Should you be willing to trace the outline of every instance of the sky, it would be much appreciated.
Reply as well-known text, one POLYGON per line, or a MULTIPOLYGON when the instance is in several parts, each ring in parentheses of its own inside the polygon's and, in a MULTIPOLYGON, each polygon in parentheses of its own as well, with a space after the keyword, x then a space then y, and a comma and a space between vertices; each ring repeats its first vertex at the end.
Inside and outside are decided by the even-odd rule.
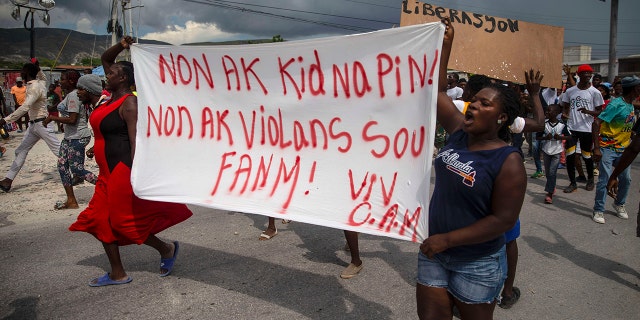
MULTIPOLYGON (((366 32, 399 26, 402 0, 241 0, 231 1, 209 0, 129 0, 132 9, 126 10, 126 18, 120 16, 119 21, 126 29, 125 33, 141 38, 158 40, 177 45, 188 43, 272 38, 276 34, 287 40, 295 40, 366 32)), ((592 47, 592 59, 606 59, 608 55, 610 8, 610 0, 459 0, 439 1, 423 1, 438 6, 522 21, 565 27, 565 46, 588 45, 592 47)), ((70 29, 85 33, 102 35, 107 34, 106 26, 110 16, 112 0, 57 0, 55 8, 49 12, 51 19, 50 27, 70 29)), ((617 56, 622 57, 640 53, 640 22, 637 18, 640 8, 640 0, 619 0, 617 56)), ((12 19, 10 14, 14 7, 9 0, 0 0, 0 28, 22 28, 23 9, 20 22, 12 19)), ((37 18, 36 27, 47 27, 37 18)), ((416 1, 408 1, 411 7, 416 1)), ((29 0, 35 4, 38 0, 29 0)))

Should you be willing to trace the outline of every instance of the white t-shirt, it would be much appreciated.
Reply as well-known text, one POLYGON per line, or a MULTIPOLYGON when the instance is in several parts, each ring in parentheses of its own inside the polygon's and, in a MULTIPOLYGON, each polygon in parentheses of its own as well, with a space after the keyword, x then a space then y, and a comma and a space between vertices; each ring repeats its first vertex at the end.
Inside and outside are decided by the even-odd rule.
POLYGON ((447 89, 447 95, 453 100, 459 99, 462 97, 463 89, 459 87, 456 86, 456 87, 449 89, 447 89))
POLYGON ((521 117, 516 117, 513 123, 509 128, 512 133, 519 133, 523 132, 525 125, 525 119, 521 117))
POLYGON ((542 146, 542 150, 545 154, 550 155, 555 155, 561 153, 563 150, 562 140, 557 140, 553 138, 556 134, 561 135, 565 127, 563 123, 559 121, 552 125, 549 120, 545 120, 545 125, 544 136, 551 134, 552 138, 551 140, 545 140, 542 146))
POLYGON ((567 126, 570 131, 587 132, 591 132, 592 124, 594 119, 593 116, 578 111, 578 109, 585 108, 586 110, 595 111, 596 107, 600 107, 605 104, 600 91, 592 86, 584 90, 578 88, 578 86, 573 86, 566 91, 561 97, 563 103, 569 104, 570 111, 567 126))
POLYGON ((555 104, 558 97, 557 94, 556 89, 552 88, 546 88, 542 90, 542 96, 545 101, 547 104, 548 105, 555 104))

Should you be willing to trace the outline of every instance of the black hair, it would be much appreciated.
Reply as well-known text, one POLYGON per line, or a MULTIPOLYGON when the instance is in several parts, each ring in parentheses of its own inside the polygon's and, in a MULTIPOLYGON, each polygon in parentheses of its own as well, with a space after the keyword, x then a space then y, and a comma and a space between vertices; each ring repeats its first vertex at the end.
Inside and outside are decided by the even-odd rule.
POLYGON ((74 86, 78 84, 77 83, 81 75, 77 70, 70 69, 63 72, 66 75, 67 79, 67 81, 70 81, 74 83, 74 86))
POLYGON ((598 89, 602 88, 604 90, 605 94, 603 97, 605 100, 610 99, 610 88, 607 86, 603 84, 599 84, 597 87, 598 89))
POLYGON ((474 74, 468 80, 463 92, 463 100, 468 101, 464 97, 466 92, 469 96, 470 99, 472 97, 482 89, 488 86, 492 83, 490 78, 484 75, 478 74, 474 74))
POLYGON ((597 73, 595 73, 594 75, 593 73, 592 79, 597 79, 595 78, 602 80, 602 75, 601 75, 597 73))
POLYGON ((634 90, 636 86, 631 86, 629 87, 623 87, 622 94, 624 96, 625 96, 634 90))
MULTIPOLYGON (((39 69, 35 64, 31 63, 25 63, 23 66, 22 70, 32 79, 36 79, 39 69)), ((24 79, 25 81, 27 80, 25 79, 24 79)))
POLYGON ((463 83, 467 83, 467 79, 465 78, 461 78, 458 80, 458 84, 463 83))
POLYGON ((515 119, 518 115, 520 110, 520 106, 519 97, 514 90, 506 86, 492 83, 485 88, 493 89, 499 93, 498 100, 502 107, 502 112, 507 113, 507 121, 502 123, 498 133, 499 138, 506 142, 511 142, 511 136, 509 126, 512 125, 515 119))
POLYGON ((550 104, 547 108, 547 110, 551 110, 552 108, 556 109, 555 108, 559 109, 558 111, 562 112, 562 107, 558 104, 550 104))
POLYGON ((120 66, 122 70, 122 71, 127 78, 128 82, 128 86, 132 86, 135 85, 134 72, 134 67, 132 63, 128 61, 120 61, 116 63, 116 64, 120 66))

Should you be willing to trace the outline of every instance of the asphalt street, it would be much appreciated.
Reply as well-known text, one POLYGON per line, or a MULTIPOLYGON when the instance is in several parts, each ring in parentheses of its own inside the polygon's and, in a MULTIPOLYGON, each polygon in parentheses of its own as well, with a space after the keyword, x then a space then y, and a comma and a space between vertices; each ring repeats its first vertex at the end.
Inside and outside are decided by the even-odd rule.
MULTIPOLYGON (((416 319, 415 284, 418 244, 382 237, 360 235, 360 248, 365 267, 357 277, 345 281, 338 276, 349 261, 349 254, 343 250, 345 240, 341 230, 294 222, 285 225, 278 222, 279 234, 269 241, 258 241, 259 234, 266 226, 267 217, 191 206, 194 217, 159 234, 160 238, 180 241, 181 249, 172 275, 163 279, 158 276, 159 255, 147 246, 128 246, 121 249, 122 258, 133 281, 125 285, 94 288, 87 286, 90 279, 104 274, 108 268, 108 261, 99 242, 87 234, 66 231, 81 209, 58 211, 52 209, 55 200, 63 198, 64 192, 56 180, 55 165, 40 165, 50 156, 46 151, 30 155, 21 175, 34 178, 35 182, 21 185, 20 175, 10 193, 0 195, 0 319, 380 319, 416 319)), ((518 241, 520 251, 516 285, 523 292, 520 301, 509 310, 496 308, 495 319, 638 319, 640 312, 640 239, 635 236, 636 215, 639 201, 640 161, 631 168, 634 180, 627 204, 631 219, 623 220, 613 215, 609 198, 604 225, 594 223, 591 219, 594 192, 587 192, 581 183, 577 192, 570 194, 558 193, 552 205, 544 204, 544 179, 530 179, 521 217, 522 233, 518 241)), ((85 183, 75 189, 82 209, 91 197, 93 187, 85 183)), ((561 170, 558 182, 560 188, 567 185, 566 172, 561 170)), ((9 167, 12 154, 0 161, 3 172, 9 167)), ((532 161, 528 159, 526 165, 529 175, 534 172, 532 161)), ((45 148, 42 142, 35 149, 45 148)))

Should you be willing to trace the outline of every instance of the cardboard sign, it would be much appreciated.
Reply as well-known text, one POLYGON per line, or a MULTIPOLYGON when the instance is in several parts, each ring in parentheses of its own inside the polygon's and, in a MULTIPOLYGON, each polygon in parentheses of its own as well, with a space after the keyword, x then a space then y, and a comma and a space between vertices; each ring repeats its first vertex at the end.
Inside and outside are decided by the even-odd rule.
POLYGON ((135 194, 145 199, 194 204, 213 208, 251 213, 418 242, 427 237, 428 208, 439 59, 444 28, 440 22, 355 35, 300 41, 238 46, 176 46, 134 45, 131 50, 135 71, 139 107, 135 158, 132 170, 132 182, 135 194))
POLYGON ((562 74, 563 41, 564 29, 559 27, 530 23, 512 19, 496 17, 483 14, 441 7, 423 2, 406 0, 402 2, 401 17, 401 26, 440 21, 444 17, 450 17, 455 30, 455 36, 448 68, 455 70, 486 75, 493 78, 525 84, 524 71, 529 69, 540 70, 544 77, 542 85, 552 87, 562 87, 562 74))

